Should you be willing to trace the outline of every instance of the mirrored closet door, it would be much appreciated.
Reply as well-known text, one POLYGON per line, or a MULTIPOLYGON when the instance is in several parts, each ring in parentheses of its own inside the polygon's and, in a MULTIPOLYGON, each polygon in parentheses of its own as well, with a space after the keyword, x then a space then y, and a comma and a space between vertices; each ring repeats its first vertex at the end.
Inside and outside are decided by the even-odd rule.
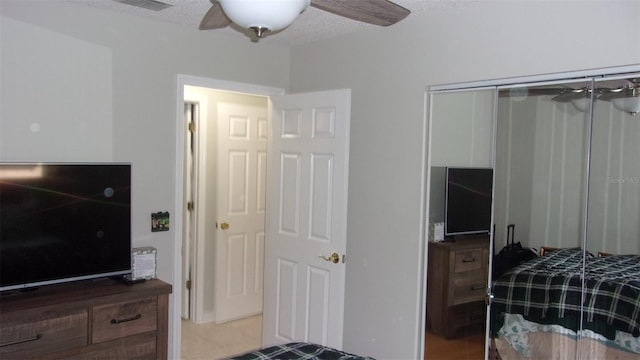
POLYGON ((578 348, 576 335, 581 328, 582 290, 581 276, 585 262, 584 248, 586 212, 588 161, 591 129, 590 108, 592 81, 580 80, 509 86, 499 89, 495 159, 496 186, 494 200, 495 245, 498 251, 514 241, 522 245, 520 252, 528 252, 526 258, 515 251, 507 252, 511 257, 496 256, 492 287, 494 297, 491 307, 490 328, 491 342, 502 359, 574 359, 578 348))
POLYGON ((582 359, 640 359, 640 319, 639 313, 640 300, 640 227, 640 72, 596 79, 594 84, 592 129, 589 164, 588 211, 585 246, 589 253, 585 270, 585 282, 580 353, 582 359))
MULTIPOLYGON (((488 235, 490 220, 483 229, 475 226, 477 217, 456 210, 452 197, 448 198, 447 169, 454 169, 460 174, 488 174, 488 188, 471 193, 480 194, 477 199, 486 199, 487 208, 482 212, 490 213, 492 153, 494 113, 496 92, 495 88, 442 92, 431 95, 429 154, 430 174, 429 209, 429 241, 427 245, 428 252, 425 359, 480 359, 484 357, 485 349, 486 308, 485 302, 489 269, 490 244, 488 235), (462 215, 461 219, 466 221, 446 221, 447 215, 462 215), (456 226, 446 226, 452 222, 456 226)), ((455 188, 464 191, 472 187, 467 185, 455 188)))
MULTIPOLYGON (((533 81, 529 78, 497 81, 495 85, 481 88, 445 87, 431 91, 429 162, 429 233, 427 284, 427 326, 426 359, 440 342, 430 345, 430 333, 438 332, 438 320, 428 308, 442 306, 434 274, 450 273, 451 296, 474 291, 473 281, 465 281, 456 270, 456 261, 481 261, 477 272, 485 271, 487 299, 493 298, 484 313, 487 317, 485 355, 492 359, 640 359, 640 147, 640 66, 630 66, 617 74, 613 69, 544 77, 544 81, 533 81), (448 167, 482 168, 487 166, 493 170, 493 189, 488 251, 486 258, 464 245, 468 241, 481 241, 482 235, 447 236, 447 184, 443 193, 439 172, 448 167), (449 264, 436 257, 443 247, 451 248, 449 264), (484 160, 474 163, 476 155, 484 160)), ((455 325, 456 318, 446 318, 456 331, 443 338, 447 341, 464 339, 463 327, 455 325)))

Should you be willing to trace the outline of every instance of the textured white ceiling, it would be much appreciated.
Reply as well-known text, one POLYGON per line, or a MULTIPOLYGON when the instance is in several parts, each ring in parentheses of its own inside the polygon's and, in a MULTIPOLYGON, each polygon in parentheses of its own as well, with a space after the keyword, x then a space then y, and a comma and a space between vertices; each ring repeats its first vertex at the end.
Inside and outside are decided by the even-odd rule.
MULTIPOLYGON (((259 41, 291 45, 297 45, 359 31, 365 31, 375 26, 347 19, 315 8, 310 7, 302 13, 290 27, 279 32, 271 34, 259 41)), ((79 5, 89 6, 107 11, 113 11, 146 18, 162 22, 172 23, 193 29, 197 29, 202 18, 211 6, 210 0, 160 0, 173 6, 160 11, 155 11, 129 5, 112 0, 60 0, 79 5)), ((394 2, 410 10, 412 14, 425 13, 434 7, 474 2, 469 0, 394 0, 394 2)), ((211 30, 227 36, 239 37, 251 41, 245 30, 234 27, 229 27, 224 29, 211 30)), ((364 1, 362 0, 344 0, 348 1, 364 1)))

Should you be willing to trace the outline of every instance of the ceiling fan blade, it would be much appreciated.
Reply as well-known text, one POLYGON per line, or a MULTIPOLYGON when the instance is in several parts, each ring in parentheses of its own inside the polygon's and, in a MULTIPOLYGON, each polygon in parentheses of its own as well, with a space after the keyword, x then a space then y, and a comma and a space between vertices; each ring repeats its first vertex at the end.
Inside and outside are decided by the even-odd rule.
POLYGON ((231 24, 231 20, 227 17, 218 1, 214 0, 210 0, 213 5, 205 15, 202 20, 199 27, 200 30, 205 30, 218 29, 226 27, 231 24))
POLYGON ((387 26, 394 24, 400 21, 410 14, 409 10, 390 1, 386 0, 328 0, 311 0, 311 6, 328 12, 354 20, 376 25, 387 26))
POLYGON ((572 89, 561 87, 534 87, 530 88, 524 87, 515 88, 505 89, 499 91, 499 97, 509 97, 538 96, 557 96, 561 94, 565 94, 567 91, 571 91, 572 89))

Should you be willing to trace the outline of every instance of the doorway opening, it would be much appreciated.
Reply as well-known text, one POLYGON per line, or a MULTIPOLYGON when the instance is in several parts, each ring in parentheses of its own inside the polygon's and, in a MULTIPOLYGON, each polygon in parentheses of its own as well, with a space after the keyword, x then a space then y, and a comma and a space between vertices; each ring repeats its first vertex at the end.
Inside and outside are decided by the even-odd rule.
MULTIPOLYGON (((265 207, 267 116, 268 101, 266 97, 191 86, 184 86, 186 132, 185 137, 185 201, 183 247, 183 279, 184 287, 183 322, 190 321, 188 334, 196 337, 222 329, 242 326, 247 333, 254 334, 250 340, 235 343, 236 352, 256 349, 261 345, 260 332, 262 307, 265 207), (257 316, 259 320, 238 322, 235 321, 257 316), (197 330, 201 324, 207 324, 207 332, 197 330), (237 322, 228 326, 220 326, 228 322, 237 322)), ((228 356, 229 346, 207 348, 209 354, 216 356, 228 356)), ((209 335, 202 339, 204 344, 215 345, 216 341, 206 341, 209 335)), ((194 351, 192 342, 188 350, 194 351)))
MULTIPOLYGON (((257 208, 254 199, 264 197, 264 190, 257 190, 261 182, 247 180, 249 169, 261 169, 255 165, 257 149, 253 148, 252 158, 243 158, 241 150, 234 147, 230 157, 228 149, 238 144, 227 145, 226 158, 232 162, 221 161, 220 134, 229 134, 236 138, 246 135, 266 134, 268 95, 283 94, 283 90, 179 75, 178 92, 179 110, 177 127, 178 135, 176 161, 176 217, 183 221, 175 230, 180 239, 176 245, 174 299, 174 357, 181 357, 183 334, 190 350, 196 343, 215 345, 213 331, 193 331, 202 324, 222 328, 238 327, 232 323, 239 318, 242 327, 253 334, 250 341, 237 341, 232 348, 220 346, 221 350, 234 353, 220 353, 219 358, 261 347, 261 338, 263 237, 255 236, 257 230, 252 228, 253 236, 238 230, 248 227, 245 217, 248 207, 257 208), (237 111, 241 107, 261 110, 259 130, 255 114, 248 115, 237 111), (222 121, 218 121, 221 116, 226 116, 227 127, 219 132, 222 121), (231 179, 220 191, 221 178, 231 179), (247 293, 252 293, 252 301, 240 300, 247 293), (218 168, 222 165, 232 170, 222 174, 218 168), (232 298, 224 307, 219 300, 225 298, 232 298), (183 323, 188 323, 191 327, 185 331, 183 323), (232 194, 222 201, 222 194, 232 194), (228 272, 220 275, 220 268, 228 272), (230 279, 226 284, 221 279, 230 279), (241 183, 238 176, 244 176, 241 183), (229 211, 223 212, 225 205, 229 211), (246 262, 252 258, 251 265, 246 262)), ((253 223, 264 227, 264 210, 261 217, 253 218, 253 223)), ((262 151, 266 157, 266 139, 262 151)))
MULTIPOLYGON (((243 260, 245 265, 234 268, 236 261, 216 260, 231 273, 242 273, 249 276, 242 283, 228 281, 222 284, 226 294, 236 294, 241 289, 260 289, 262 276, 255 276, 256 269, 264 267, 264 278, 273 286, 264 286, 264 307, 262 333, 262 344, 302 341, 313 342, 340 349, 342 345, 345 279, 346 223, 350 107, 351 91, 346 89, 281 96, 282 90, 224 82, 208 81, 179 75, 178 80, 178 108, 177 116, 175 217, 178 221, 175 227, 174 279, 180 278, 183 271, 182 245, 183 221, 185 212, 184 177, 187 124, 183 119, 185 86, 195 86, 268 97, 270 113, 273 117, 269 126, 264 122, 253 130, 233 111, 224 117, 228 127, 219 132, 232 141, 248 133, 277 135, 268 136, 268 168, 256 165, 256 173, 268 173, 268 202, 260 201, 267 196, 256 195, 252 201, 246 190, 249 186, 250 156, 229 146, 232 150, 215 159, 230 175, 217 181, 216 188, 225 180, 229 189, 224 193, 226 210, 216 210, 214 219, 205 210, 204 221, 197 216, 197 229, 206 224, 218 225, 216 236, 228 239, 220 242, 228 247, 224 250, 216 250, 217 254, 247 254, 252 247, 258 253, 264 245, 264 266, 243 260), (264 205, 268 225, 264 237, 270 239, 266 245, 254 235, 255 243, 246 244, 250 236, 236 235, 235 215, 242 214, 250 201, 264 205), (291 306, 297 303, 309 306, 291 306), (306 246, 290 246, 302 243, 306 246)), ((181 323, 183 286, 177 279, 174 287, 172 324, 174 357, 181 358, 181 323)), ((190 299, 199 298, 201 276, 192 280, 190 299)), ((210 314, 194 305, 190 310, 195 319, 210 314)), ((207 262, 198 259, 205 254, 196 249, 196 269, 207 262)), ((214 301, 213 316, 218 317, 219 303, 214 301)), ((253 164, 261 164, 258 148, 253 164)), ((203 183, 208 184, 219 177, 210 176, 203 183)), ((253 221, 264 225, 265 221, 253 221)))

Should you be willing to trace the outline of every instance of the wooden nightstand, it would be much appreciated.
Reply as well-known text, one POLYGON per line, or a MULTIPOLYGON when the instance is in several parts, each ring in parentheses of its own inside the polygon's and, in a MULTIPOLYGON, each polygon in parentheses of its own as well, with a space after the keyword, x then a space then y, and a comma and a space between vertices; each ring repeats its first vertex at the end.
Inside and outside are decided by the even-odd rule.
POLYGON ((458 239, 452 242, 443 242, 439 243, 429 242, 428 251, 427 308, 427 324, 432 332, 449 338, 455 336, 459 329, 470 326, 484 323, 486 311, 485 299, 487 291, 489 252, 489 240, 487 236, 458 239))

